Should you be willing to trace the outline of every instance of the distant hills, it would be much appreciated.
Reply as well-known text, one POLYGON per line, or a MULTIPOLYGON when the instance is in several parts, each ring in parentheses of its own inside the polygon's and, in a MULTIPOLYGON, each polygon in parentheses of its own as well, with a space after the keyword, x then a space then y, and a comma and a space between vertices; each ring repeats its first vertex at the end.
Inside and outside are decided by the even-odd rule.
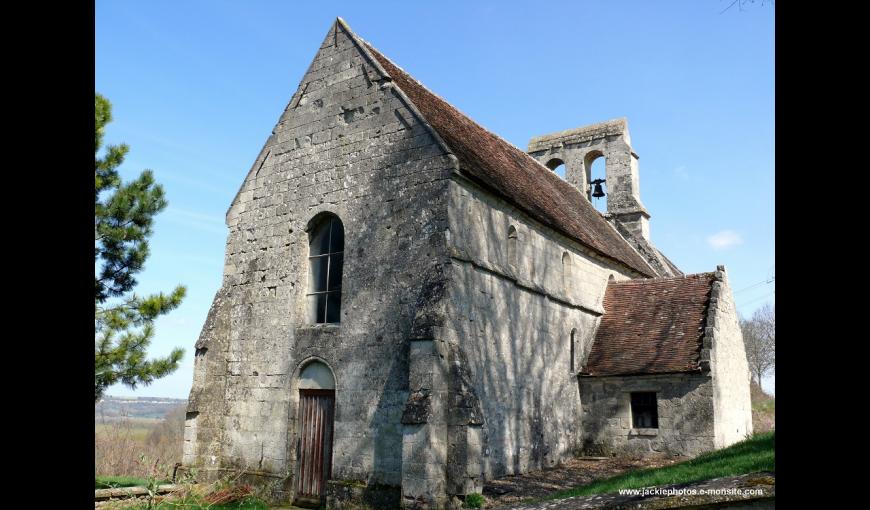
POLYGON ((105 396, 95 407, 95 421, 114 421, 125 418, 139 420, 143 419, 152 420, 162 420, 167 413, 176 408, 186 405, 187 399, 179 399, 148 397, 125 397, 105 396))

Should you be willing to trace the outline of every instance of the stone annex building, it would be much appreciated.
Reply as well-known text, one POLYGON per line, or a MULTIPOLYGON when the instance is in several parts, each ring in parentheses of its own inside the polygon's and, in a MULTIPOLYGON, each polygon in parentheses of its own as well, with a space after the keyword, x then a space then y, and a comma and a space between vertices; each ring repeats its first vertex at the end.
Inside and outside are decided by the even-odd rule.
POLYGON ((749 376, 744 346, 725 269, 686 276, 650 242, 649 213, 640 201, 638 161, 623 119, 532 138, 527 153, 485 130, 396 65, 337 19, 230 206, 224 276, 196 345, 195 372, 186 418, 184 464, 208 479, 241 469, 274 500, 336 507, 343 499, 362 498, 375 507, 445 508, 454 506, 467 494, 482 491, 483 480, 548 467, 574 455, 657 451, 690 455, 735 443, 751 432, 749 376), (597 157, 606 157, 607 215, 591 205, 590 167, 597 157), (566 180, 550 170, 565 163, 566 180))

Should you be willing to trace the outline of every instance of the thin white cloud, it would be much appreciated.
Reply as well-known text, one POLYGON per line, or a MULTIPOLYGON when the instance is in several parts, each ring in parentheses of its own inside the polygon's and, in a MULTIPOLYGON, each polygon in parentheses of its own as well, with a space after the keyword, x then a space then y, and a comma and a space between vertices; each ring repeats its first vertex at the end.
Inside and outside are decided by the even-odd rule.
POLYGON ((708 237, 707 242, 713 249, 718 250, 726 249, 743 243, 743 239, 738 233, 731 230, 724 230, 708 237))
POLYGON ((218 216, 170 206, 167 209, 167 213, 179 215, 195 220, 219 224, 219 225, 224 226, 225 220, 218 216))
POLYGON ((209 265, 213 266, 218 265, 222 266, 224 262, 223 254, 219 254, 216 256, 210 256, 210 257, 191 254, 187 254, 173 253, 172 257, 176 260, 184 260, 199 263, 197 264, 209 265))
POLYGON ((221 194, 229 194, 234 193, 238 186, 234 188, 230 185, 226 186, 216 186, 204 180, 183 176, 167 172, 156 174, 158 181, 162 182, 164 181, 175 182, 186 185, 197 190, 221 194))
POLYGON ((178 224, 193 230, 198 231, 226 235, 227 229, 223 221, 219 218, 214 216, 187 210, 169 207, 162 218, 173 223, 178 224))
POLYGON ((673 170, 673 173, 678 177, 684 180, 690 179, 689 178, 689 174, 687 170, 685 165, 680 165, 673 170))

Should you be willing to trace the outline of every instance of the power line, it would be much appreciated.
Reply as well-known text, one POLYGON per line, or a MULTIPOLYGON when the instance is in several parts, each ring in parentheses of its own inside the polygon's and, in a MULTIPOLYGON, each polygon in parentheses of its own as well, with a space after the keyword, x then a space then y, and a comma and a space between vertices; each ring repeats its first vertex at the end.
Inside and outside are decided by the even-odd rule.
POLYGON ((743 291, 751 289, 758 286, 771 283, 775 281, 775 276, 771 276, 770 278, 756 283, 749 286, 733 292, 736 294, 743 291))
POLYGON ((738 306, 742 307, 752 303, 759 301, 759 300, 769 298, 769 297, 774 295, 776 291, 774 291, 770 293, 753 299, 749 301, 743 303, 738 306))

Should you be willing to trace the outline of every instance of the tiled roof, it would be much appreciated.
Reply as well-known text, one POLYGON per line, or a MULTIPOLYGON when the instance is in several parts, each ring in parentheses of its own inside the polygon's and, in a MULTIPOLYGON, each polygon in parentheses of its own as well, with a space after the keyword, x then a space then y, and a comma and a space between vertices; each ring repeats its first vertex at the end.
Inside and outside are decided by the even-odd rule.
POLYGON ((447 102, 434 94, 367 43, 361 42, 387 72, 395 85, 406 95, 459 161, 460 171, 475 182, 493 191, 537 220, 557 230, 599 253, 616 260, 646 276, 656 276, 656 272, 649 265, 602 216, 578 190, 526 153, 480 126, 447 102))
POLYGON ((589 355, 580 375, 598 376, 686 372, 698 370, 701 344, 705 326, 709 297, 715 273, 702 273, 682 277, 632 280, 609 283, 604 298, 604 312, 589 355))

